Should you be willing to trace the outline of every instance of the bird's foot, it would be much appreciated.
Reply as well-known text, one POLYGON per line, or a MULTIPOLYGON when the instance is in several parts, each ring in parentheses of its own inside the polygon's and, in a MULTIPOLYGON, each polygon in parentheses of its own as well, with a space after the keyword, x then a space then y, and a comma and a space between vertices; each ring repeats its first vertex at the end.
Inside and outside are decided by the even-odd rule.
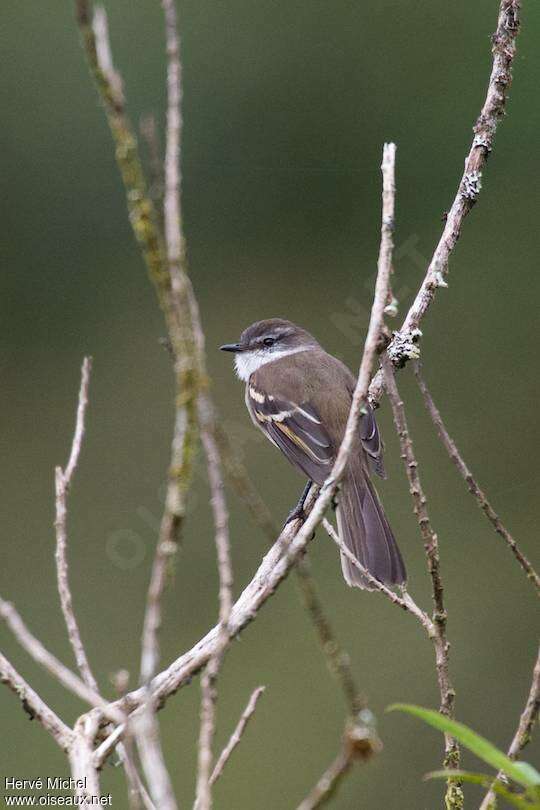
POLYGON ((311 487, 311 481, 308 481, 304 489, 300 498, 295 506, 288 515, 282 527, 282 531, 292 521, 300 519, 303 522, 306 516, 304 510, 304 504, 311 487))

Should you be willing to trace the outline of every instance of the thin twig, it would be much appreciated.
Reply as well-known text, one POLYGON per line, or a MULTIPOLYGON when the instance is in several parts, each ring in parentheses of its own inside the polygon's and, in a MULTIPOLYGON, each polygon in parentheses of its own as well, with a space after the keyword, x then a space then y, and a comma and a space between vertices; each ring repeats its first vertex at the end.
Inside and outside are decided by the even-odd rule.
MULTIPOLYGON (((0 618, 4 620, 16 639, 36 663, 40 664, 46 670, 63 686, 92 707, 98 707, 104 711, 108 711, 109 703, 83 681, 50 652, 44 646, 31 632, 14 606, 0 597, 0 618)), ((119 713, 112 713, 112 717, 118 720, 122 717, 119 713)))
POLYGON ((362 763, 367 761, 382 750, 382 746, 376 730, 374 717, 368 709, 363 709, 356 718, 347 720, 343 736, 341 749, 336 758, 326 770, 309 794, 298 806, 296 810, 313 810, 328 801, 333 795, 352 764, 356 761, 362 763))
POLYGON ((240 742, 246 728, 256 709, 257 703, 265 690, 266 686, 259 686, 253 692, 229 740, 218 758, 210 778, 210 784, 213 785, 221 776, 225 767, 228 762, 233 751, 240 742))
POLYGON ((201 427, 201 437, 207 460, 207 465, 211 494, 211 502, 214 519, 215 537, 219 577, 219 633, 215 652, 204 671, 201 680, 200 729, 198 751, 198 764, 195 807, 199 810, 210 810, 212 805, 211 778, 213 758, 212 747, 215 729, 215 712, 217 697, 217 679, 225 651, 231 639, 228 624, 232 606, 232 568, 230 556, 227 507, 225 499, 219 452, 210 428, 211 416, 205 409, 211 405, 199 398, 199 419, 201 427))
MULTIPOLYGON (((426 504, 426 498, 422 488, 412 441, 408 429, 403 402, 400 397, 395 380, 394 366, 385 354, 382 359, 386 390, 390 401, 401 448, 401 453, 410 487, 411 494, 425 549, 427 565, 431 580, 434 606, 433 621, 435 633, 432 637, 435 649, 436 667, 441 701, 440 712, 451 718, 454 712, 455 692, 449 675, 449 651, 450 647, 447 637, 447 614, 444 602, 443 582, 441 577, 438 538, 432 527, 426 504)), ((446 734, 444 766, 456 770, 459 766, 460 752, 457 740, 446 734)), ((449 780, 447 784, 446 803, 448 808, 461 808, 463 804, 463 795, 460 785, 453 780, 449 780)))
POLYGON ((65 752, 69 751, 73 738, 73 732, 68 727, 38 695, 0 652, 0 682, 4 683, 13 692, 17 695, 22 704, 23 708, 30 718, 38 721, 48 732, 65 752))
POLYGON ((158 224, 161 230, 163 224, 161 214, 164 191, 164 181, 163 166, 157 122, 153 113, 149 113, 142 116, 139 122, 139 131, 147 146, 149 168, 148 173, 149 177, 148 188, 148 193, 153 202, 155 207, 158 224))
POLYGON ((403 589, 403 596, 401 597, 388 587, 375 578, 357 559, 351 551, 347 548, 330 522, 324 518, 323 525, 328 534, 340 550, 341 553, 359 570, 369 583, 373 589, 383 594, 390 602, 415 616, 431 639, 435 633, 433 623, 429 617, 416 603, 407 591, 403 589))
POLYGON ((96 680, 91 670, 82 641, 77 621, 74 612, 71 592, 68 577, 67 546, 67 496, 78 461, 85 427, 85 416, 88 403, 88 392, 92 362, 90 357, 85 357, 82 366, 76 424, 69 460, 64 472, 60 466, 56 468, 55 480, 56 486, 56 518, 55 522, 56 536, 56 562, 58 587, 62 609, 70 643, 72 647, 77 665, 83 679, 89 688, 98 693, 99 691, 96 680))
POLYGON ((297 810, 314 810, 330 799, 336 790, 353 763, 353 758, 348 748, 344 744, 335 759, 325 771, 307 797, 298 805, 297 810))
MULTIPOLYGON (((349 713, 354 716, 367 705, 366 697, 361 692, 356 682, 352 669, 349 655, 341 646, 327 617, 319 596, 307 556, 300 556, 294 569, 296 575, 302 600, 317 634, 322 651, 326 659, 328 667, 340 686, 346 701, 349 713)), ((324 526, 327 520, 323 520, 324 526)))
POLYGON ((496 531, 504 540, 514 556, 536 589, 540 594, 540 577, 531 564, 519 548, 514 538, 506 528, 490 504, 485 493, 478 484, 449 434, 423 377, 421 373, 419 363, 415 362, 414 367, 415 375, 424 400, 425 406, 437 430, 439 436, 452 461, 465 481, 469 491, 476 499, 480 508, 496 531))
POLYGON ((99 802, 100 791, 98 770, 95 766, 93 758, 93 744, 99 725, 99 715, 93 711, 79 717, 75 724, 72 736, 72 740, 69 751, 69 758, 71 769, 71 775, 74 782, 74 790, 78 806, 94 805, 99 802))
POLYGON ((161 744, 154 700, 146 694, 148 689, 144 686, 145 700, 142 710, 129 722, 133 729, 141 763, 153 803, 160 810, 178 810, 169 774, 166 766, 161 744))
POLYGON ((165 507, 160 526, 159 534, 153 561, 147 595, 142 635, 141 650, 140 680, 143 684, 149 682, 157 670, 160 652, 158 635, 162 620, 162 597, 167 582, 170 564, 177 551, 180 531, 185 513, 185 488, 179 486, 178 470, 183 469, 183 462, 186 445, 187 419, 185 409, 179 408, 176 413, 174 433, 172 442, 170 467, 171 473, 168 481, 165 507))
MULTIPOLYGON (((521 0, 501 0, 496 31, 492 36, 493 54, 492 67, 485 100, 480 114, 473 128, 475 133, 470 150, 465 161, 465 168, 453 203, 446 217, 445 225, 423 281, 402 325, 386 351, 397 367, 404 365, 408 359, 418 356, 414 344, 419 336, 416 331, 434 298, 438 288, 448 286, 446 281, 450 256, 460 236, 464 220, 477 200, 480 191, 483 171, 492 148, 497 126, 504 113, 512 76, 512 65, 516 50, 516 40, 520 25, 521 0)), ((384 385, 384 374, 380 370, 370 384, 370 399, 375 403, 380 400, 384 385)))
MULTIPOLYGON (((531 685, 524 709, 520 717, 518 726, 507 752, 510 759, 515 760, 519 758, 521 752, 530 741, 535 726, 538 720, 540 709, 540 647, 539 649, 533 671, 531 685)), ((493 810, 494 806, 495 794, 492 787, 484 798, 480 806, 480 810, 493 810)), ((501 770, 496 777, 495 784, 506 776, 501 770)))

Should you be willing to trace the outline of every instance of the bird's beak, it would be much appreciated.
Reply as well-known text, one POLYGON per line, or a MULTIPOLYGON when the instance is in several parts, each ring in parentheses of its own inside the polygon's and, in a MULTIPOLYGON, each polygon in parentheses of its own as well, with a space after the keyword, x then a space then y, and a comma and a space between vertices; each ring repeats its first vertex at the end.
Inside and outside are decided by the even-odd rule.
POLYGON ((232 352, 234 353, 242 351, 243 349, 242 345, 239 343, 233 343, 229 344, 225 344, 221 346, 220 345, 220 350, 228 352, 232 352))

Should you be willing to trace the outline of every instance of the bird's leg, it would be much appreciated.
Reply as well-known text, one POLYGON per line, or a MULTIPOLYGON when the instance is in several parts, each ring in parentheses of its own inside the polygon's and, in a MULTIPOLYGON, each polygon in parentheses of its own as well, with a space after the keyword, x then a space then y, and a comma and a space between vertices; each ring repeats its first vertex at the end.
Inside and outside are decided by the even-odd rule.
POLYGON ((312 480, 308 480, 304 489, 295 507, 291 511, 287 517, 284 523, 282 528, 285 528, 286 525, 294 520, 301 518, 302 520, 304 517, 304 505, 312 484, 312 480))

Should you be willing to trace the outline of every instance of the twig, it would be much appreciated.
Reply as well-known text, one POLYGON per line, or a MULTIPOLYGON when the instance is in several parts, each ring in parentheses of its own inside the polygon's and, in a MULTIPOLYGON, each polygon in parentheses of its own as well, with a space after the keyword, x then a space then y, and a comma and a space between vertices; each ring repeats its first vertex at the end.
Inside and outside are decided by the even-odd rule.
MULTIPOLYGON (((470 150, 465 161, 465 168, 453 203, 446 217, 445 225, 421 286, 400 329, 386 351, 396 366, 404 365, 408 359, 417 356, 413 343, 419 336, 416 331, 434 298, 438 288, 447 286, 446 280, 450 256, 459 238, 464 220, 476 201, 480 191, 483 171, 492 148, 495 134, 499 120, 503 117, 512 77, 512 65, 516 50, 516 39, 520 25, 521 0, 501 0, 496 31, 492 36, 493 50, 492 67, 485 100, 479 117, 473 129, 475 133, 470 150)), ((380 400, 384 385, 384 374, 380 370, 370 384, 370 399, 375 403, 380 400)))
POLYGON ((72 777, 75 781, 74 788, 79 806, 94 805, 99 801, 100 792, 98 771, 94 764, 93 757, 93 744, 99 725, 99 717, 94 711, 80 717, 74 725, 73 736, 69 751, 69 757, 72 777))
MULTIPOLYGON (((449 644, 446 630, 447 614, 444 602, 443 585, 440 569, 440 560, 437 534, 433 530, 426 505, 426 499, 421 485, 417 463, 411 438, 408 429, 403 403, 400 397, 395 380, 394 367, 386 354, 382 359, 386 390, 391 404, 396 428, 414 507, 424 544, 428 569, 431 578, 434 607, 433 620, 435 633, 432 637, 435 646, 436 666, 441 702, 440 713, 453 718, 455 693, 449 674, 449 644)), ((459 745, 455 739, 446 734, 444 767, 455 769, 459 767, 460 754, 459 745)), ((451 779, 447 783, 446 808, 461 808, 463 804, 463 795, 460 785, 451 779)))
POLYGON ((266 686, 259 686, 253 692, 229 740, 220 755, 216 763, 210 778, 210 784, 213 785, 220 777, 233 751, 240 742, 246 728, 256 709, 257 702, 265 690, 266 686))
POLYGON ((198 765, 195 807, 199 810, 210 810, 212 803, 211 783, 212 761, 212 746, 215 728, 215 709, 217 697, 217 679, 225 651, 231 639, 228 624, 232 606, 232 567, 230 557, 227 508, 225 499, 219 452, 211 430, 211 414, 205 409, 211 405, 199 398, 199 417, 201 428, 201 436, 207 460, 207 465, 211 494, 211 502, 214 519, 215 537, 219 577, 219 630, 216 649, 202 675, 201 686, 200 729, 198 751, 198 765))
MULTIPOLYGON (((156 810, 155 806, 138 771, 134 751, 134 743, 131 725, 132 718, 125 716, 123 723, 116 727, 115 731, 121 726, 123 734, 123 741, 117 745, 117 752, 125 773, 127 786, 128 800, 131 810, 140 810, 143 805, 148 810, 156 810)), ((112 680, 118 695, 122 696, 126 693, 129 681, 129 672, 122 668, 113 675, 112 680)), ((105 760, 101 760, 98 753, 99 749, 95 749, 93 759, 94 765, 99 771, 105 760)))
POLYGON ((18 696, 25 711, 31 719, 36 719, 50 734, 65 752, 69 751, 73 737, 73 733, 28 684, 4 656, 0 652, 0 681, 8 686, 8 688, 18 696))
POLYGON ((69 460, 64 472, 57 466, 55 475, 56 491, 56 554, 57 580, 62 610, 78 669, 87 686, 95 692, 99 693, 98 686, 90 667, 82 641, 77 621, 74 612, 72 598, 68 578, 67 545, 67 496, 78 461, 85 427, 85 415, 88 402, 88 391, 92 362, 90 357, 85 357, 82 365, 81 380, 75 430, 69 460))
POLYGON ((298 805, 297 810, 314 810, 330 799, 353 763, 353 759, 350 752, 344 744, 335 759, 325 771, 307 797, 298 805))
MULTIPOLYGON (((297 578, 303 603, 310 617, 318 637, 323 654, 326 659, 328 668, 338 681, 345 698, 348 710, 353 717, 367 705, 366 699, 358 687, 352 669, 349 655, 341 646, 327 617, 320 599, 307 557, 302 555, 298 560, 294 570, 297 578)), ((327 524, 324 519, 323 525, 327 524)))
POLYGON ((307 796, 298 806, 296 810, 313 810, 323 804, 332 797, 340 783, 354 761, 365 762, 382 750, 382 745, 377 734, 373 716, 369 710, 364 708, 354 720, 349 720, 346 725, 343 736, 341 749, 336 758, 327 769, 307 796))
POLYGON ((162 207, 164 188, 163 166, 161 157, 161 153, 158 129, 155 117, 153 113, 148 113, 141 117, 139 123, 139 131, 147 146, 149 162, 149 184, 148 193, 155 206, 158 225, 161 230, 163 223, 160 214, 162 207))
POLYGON ((434 632, 434 625, 429 617, 416 603, 407 591, 403 590, 403 596, 399 597, 395 592, 375 578, 357 559, 351 551, 347 548, 330 522, 324 518, 323 525, 328 534, 344 555, 362 574, 368 581, 372 588, 385 595, 388 600, 405 611, 414 615, 423 627, 430 638, 433 638, 434 632))
POLYGON ((180 162, 180 146, 182 127, 181 109, 182 95, 180 44, 177 26, 177 14, 174 0, 161 0, 165 21, 167 66, 167 95, 168 99, 167 118, 167 132, 165 162, 165 190, 164 209, 165 237, 169 263, 179 265, 184 257, 184 242, 182 230, 180 205, 181 185, 180 162))
MULTIPOLYGON (((196 436, 196 417, 195 400, 201 377, 195 359, 195 345, 191 320, 191 284, 184 270, 169 262, 159 225, 159 219, 152 200, 147 191, 135 135, 125 113, 124 95, 119 91, 119 73, 114 69, 108 38, 107 26, 92 20, 92 0, 75 0, 78 22, 89 67, 104 107, 115 145, 115 153, 125 189, 129 216, 134 234, 139 244, 165 318, 175 361, 175 371, 177 395, 177 411, 185 410, 184 422, 177 412, 175 445, 182 447, 181 463, 177 463, 179 454, 175 451, 169 470, 169 484, 161 536, 158 545, 156 564, 159 570, 153 573, 153 591, 165 576, 160 567, 166 568, 167 552, 173 550, 169 543, 176 543, 184 514, 184 497, 190 481, 196 436), (165 550, 164 559, 158 556, 165 550)), ((98 21, 106 18, 104 9, 99 9, 98 21)), ((151 671, 150 661, 145 664, 145 671, 151 671)), ((159 626, 159 616, 157 616, 156 631, 159 626)), ((153 628, 147 628, 147 638, 153 628)))
POLYGON ((158 723, 155 711, 155 705, 153 699, 147 695, 148 688, 144 686, 145 700, 142 710, 131 721, 142 767, 145 775, 153 803, 160 810, 177 810, 177 805, 175 800, 171 782, 166 766, 161 746, 158 723))
POLYGON ((142 684, 148 683, 155 673, 159 662, 159 646, 158 633, 161 626, 162 616, 161 600, 167 581, 170 561, 177 551, 179 535, 185 512, 185 490, 178 485, 183 473, 178 474, 183 468, 183 462, 186 445, 187 416, 184 408, 179 408, 176 413, 175 425, 171 451, 170 473, 167 488, 165 509, 162 517, 158 539, 154 556, 147 595, 142 634, 140 680, 142 684))
POLYGON ((519 548, 514 538, 506 528, 490 504, 485 493, 480 487, 466 464, 455 443, 448 433, 438 409, 435 404, 430 392, 421 373, 419 363, 415 362, 414 367, 415 375, 424 400, 425 406, 437 430, 439 436, 452 461, 465 481, 469 491, 476 499, 480 508, 496 531, 504 540, 518 562, 536 589, 540 594, 540 577, 531 564, 519 548))
MULTIPOLYGON (((518 759, 521 752, 531 739, 533 730, 538 720, 540 708, 540 647, 539 649, 533 671, 531 686, 524 709, 520 717, 519 723, 507 753, 510 759, 514 760, 518 759)), ((480 810, 493 810, 494 806, 495 794, 492 787, 484 798, 480 806, 480 810)), ((500 771, 494 784, 505 778, 504 771, 500 771)))
MULTIPOLYGON (((19 643, 33 659, 45 669, 60 683, 67 689, 91 706, 107 711, 109 706, 108 702, 89 686, 45 648, 43 644, 33 635, 14 606, 0 597, 0 618, 4 620, 19 643)), ((116 720, 120 719, 122 715, 113 713, 116 720)))

